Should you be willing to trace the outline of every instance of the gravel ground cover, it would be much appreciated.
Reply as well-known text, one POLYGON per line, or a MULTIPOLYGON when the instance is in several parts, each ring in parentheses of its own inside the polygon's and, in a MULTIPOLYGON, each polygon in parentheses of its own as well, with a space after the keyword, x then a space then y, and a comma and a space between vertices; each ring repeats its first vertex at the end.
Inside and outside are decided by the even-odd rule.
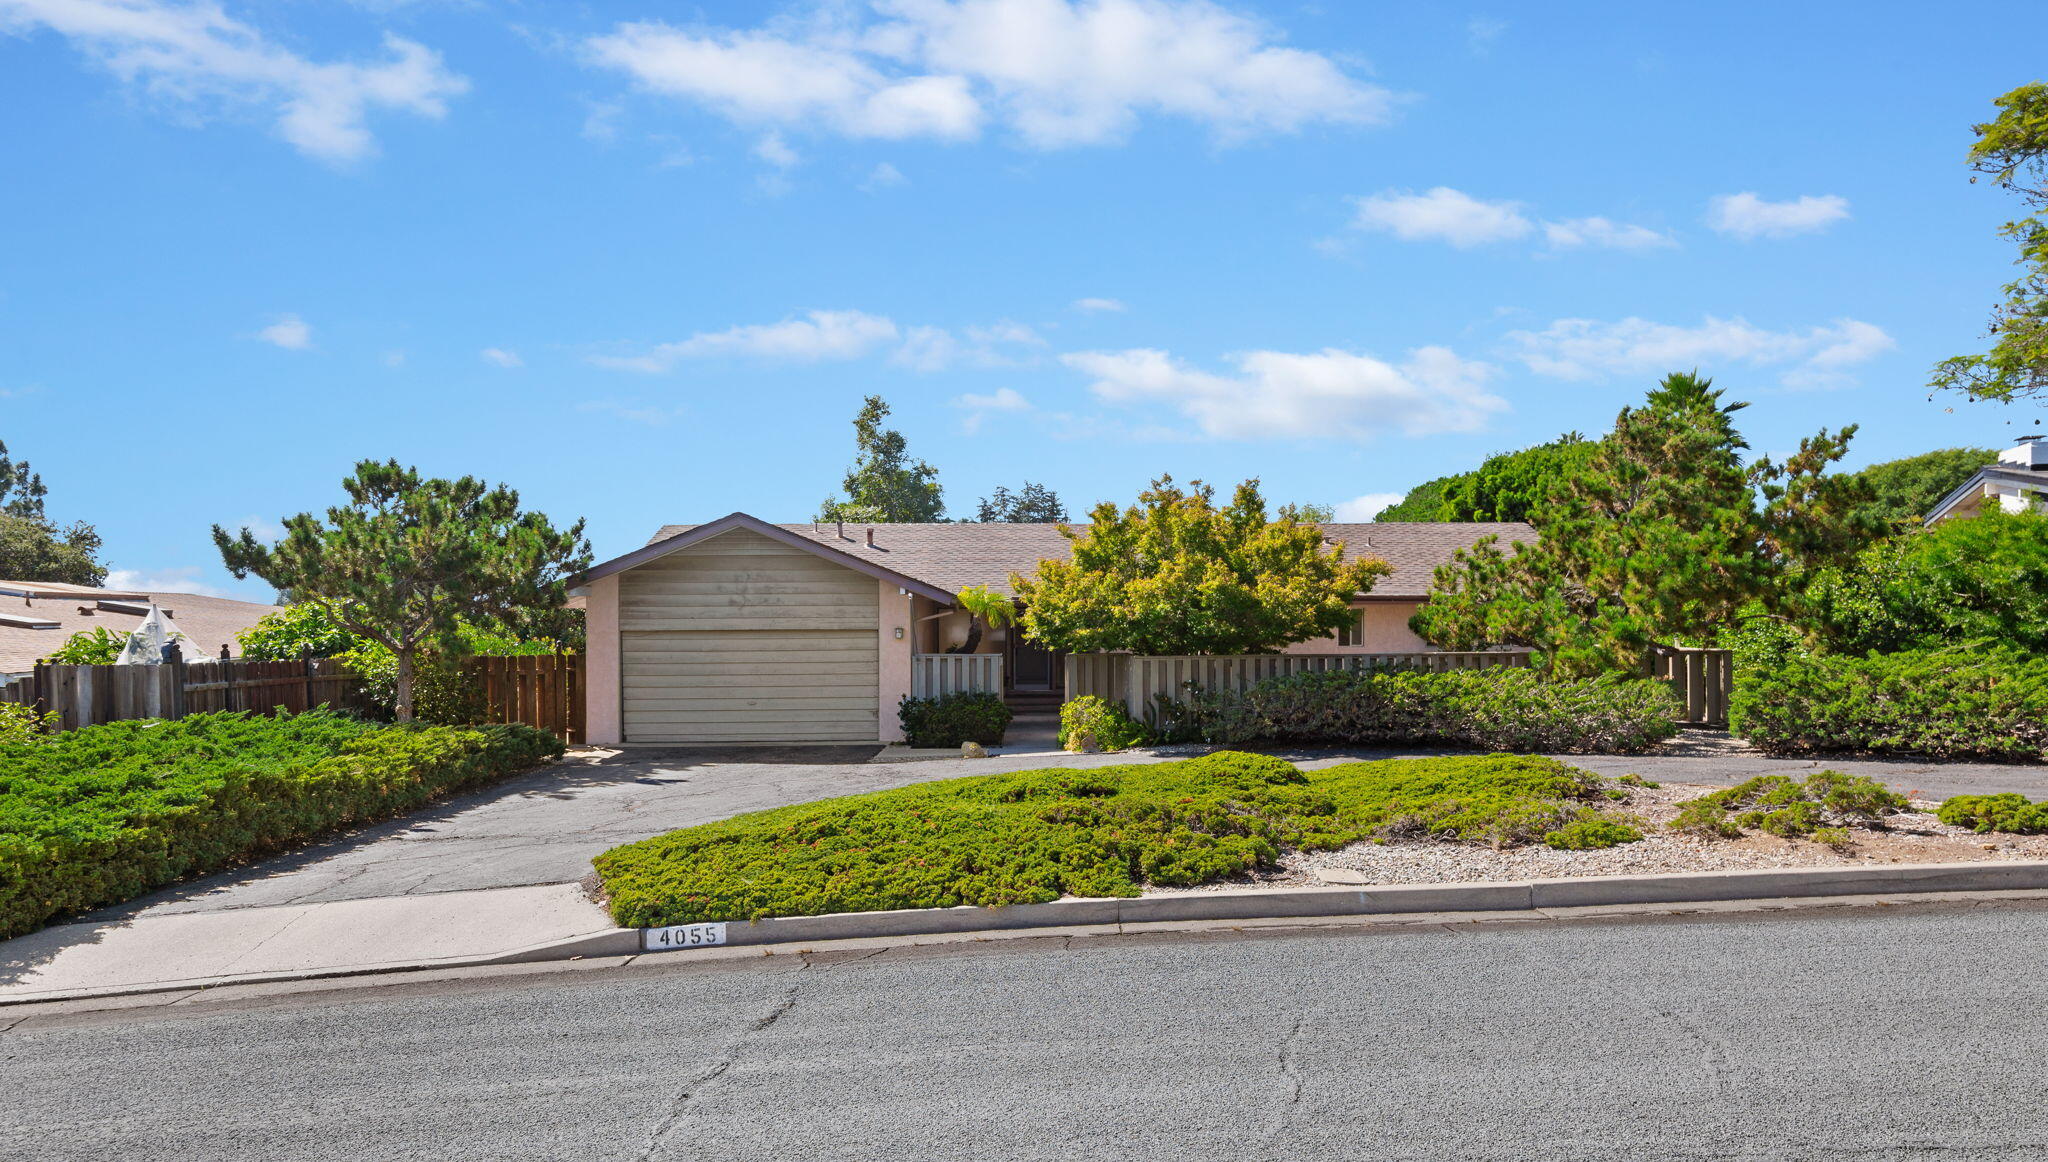
POLYGON ((1191 888, 1147 888, 1147 896, 1262 887, 1307 887, 1332 883, 1377 885, 1504 881, 1543 878, 1763 869, 1789 867, 2048 859, 2048 835, 1981 834, 1941 823, 1933 814, 1938 803, 1915 798, 1912 811, 1886 817, 1884 831, 1852 828, 1853 844, 1844 852, 1814 841, 1751 833, 1740 839, 1701 838, 1667 829, 1682 802, 1722 788, 1702 785, 1668 784, 1654 788, 1633 788, 1628 799, 1613 806, 1648 822, 1643 840, 1597 851, 1564 851, 1536 845, 1497 851, 1483 846, 1434 841, 1393 840, 1383 843, 1362 842, 1332 851, 1283 853, 1280 870, 1191 888))

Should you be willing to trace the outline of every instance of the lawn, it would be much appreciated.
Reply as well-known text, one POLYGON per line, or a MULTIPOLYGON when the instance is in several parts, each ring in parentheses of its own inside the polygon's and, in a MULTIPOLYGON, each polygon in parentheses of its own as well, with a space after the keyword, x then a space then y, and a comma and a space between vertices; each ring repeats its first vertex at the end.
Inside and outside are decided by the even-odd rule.
POLYGON ((614 918, 625 926, 966 905, 1012 905, 1073 897, 1135 897, 1148 885, 1189 887, 1276 866, 1283 849, 1325 850, 1364 840, 1425 836, 1497 847, 1542 843, 1571 848, 1603 847, 1640 838, 1628 818, 1605 809, 1624 793, 1596 775, 1551 758, 1502 754, 1360 762, 1305 773, 1274 757, 1227 751, 1182 761, 1085 769, 1050 769, 955 779, 759 812, 682 830, 610 850, 594 861, 614 918))

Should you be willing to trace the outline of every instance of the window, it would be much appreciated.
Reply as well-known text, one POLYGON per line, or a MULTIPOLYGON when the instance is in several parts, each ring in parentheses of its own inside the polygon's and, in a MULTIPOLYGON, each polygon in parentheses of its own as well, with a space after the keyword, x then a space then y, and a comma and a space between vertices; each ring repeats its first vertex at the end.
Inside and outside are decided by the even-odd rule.
POLYGON ((1337 642, 1340 647, 1358 647, 1364 645, 1363 609, 1352 610, 1353 615, 1349 624, 1340 628, 1337 635, 1337 642))

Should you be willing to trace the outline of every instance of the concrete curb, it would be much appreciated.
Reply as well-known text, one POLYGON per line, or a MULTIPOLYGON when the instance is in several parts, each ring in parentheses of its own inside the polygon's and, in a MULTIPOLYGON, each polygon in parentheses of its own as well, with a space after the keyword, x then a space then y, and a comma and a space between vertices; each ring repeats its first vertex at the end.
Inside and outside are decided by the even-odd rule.
MULTIPOLYGON (((1132 898, 1077 899, 997 908, 963 907, 774 918, 728 925, 726 944, 691 951, 758 948, 765 954, 827 942, 986 934, 991 938, 1045 929, 1108 934, 1175 923, 1337 921, 1345 918, 1472 914, 1540 918, 1626 906, 1701 905, 1842 897, 1880 903, 1872 897, 1935 896, 2048 891, 2048 860, 1754 870, 1451 884, 1225 890, 1132 898)), ((0 999, 0 1011, 19 1005, 164 993, 190 993, 226 986, 301 982, 413 971, 668 956, 642 949, 643 929, 614 928, 481 957, 463 957, 61 991, 0 999)))

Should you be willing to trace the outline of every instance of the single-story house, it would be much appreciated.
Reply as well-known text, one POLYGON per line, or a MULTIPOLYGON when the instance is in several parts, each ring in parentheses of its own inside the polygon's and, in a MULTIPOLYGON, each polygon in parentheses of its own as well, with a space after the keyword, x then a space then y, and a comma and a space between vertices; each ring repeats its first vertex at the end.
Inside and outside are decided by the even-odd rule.
POLYGON ((239 654, 236 637, 278 606, 188 593, 93 588, 59 583, 0 580, 0 675, 23 674, 77 633, 101 627, 120 633, 130 633, 140 625, 152 601, 164 610, 208 657, 218 657, 223 645, 239 654))
MULTIPOLYGON (((955 606, 958 591, 977 584, 1008 594, 1011 574, 1030 575, 1042 559, 1068 557, 1071 545, 1054 524, 942 523, 852 525, 770 523, 738 512, 707 524, 664 526, 645 547, 588 569, 575 585, 587 615, 587 729, 591 743, 868 742, 901 740, 896 703, 911 692, 918 659, 966 642, 970 619, 955 606)), ((1434 569, 1485 536, 1533 542, 1536 532, 1524 523, 1365 523, 1322 525, 1327 540, 1343 543, 1350 558, 1379 557, 1395 570, 1358 599, 1359 622, 1330 639, 1296 644, 1294 652, 1405 652, 1431 649, 1407 629, 1408 618, 1427 597, 1434 569)), ((1000 655, 1004 698, 1023 705, 1056 705, 1065 685, 1063 658, 1014 632, 985 632, 976 652, 1000 655)))
POLYGON ((1938 502, 1924 520, 1929 527, 1946 520, 1975 517, 1988 504, 1996 504, 2008 513, 2048 507, 2048 438, 2030 436, 2022 439, 2012 448, 2000 453, 1996 463, 1981 468, 1967 481, 1938 502))

